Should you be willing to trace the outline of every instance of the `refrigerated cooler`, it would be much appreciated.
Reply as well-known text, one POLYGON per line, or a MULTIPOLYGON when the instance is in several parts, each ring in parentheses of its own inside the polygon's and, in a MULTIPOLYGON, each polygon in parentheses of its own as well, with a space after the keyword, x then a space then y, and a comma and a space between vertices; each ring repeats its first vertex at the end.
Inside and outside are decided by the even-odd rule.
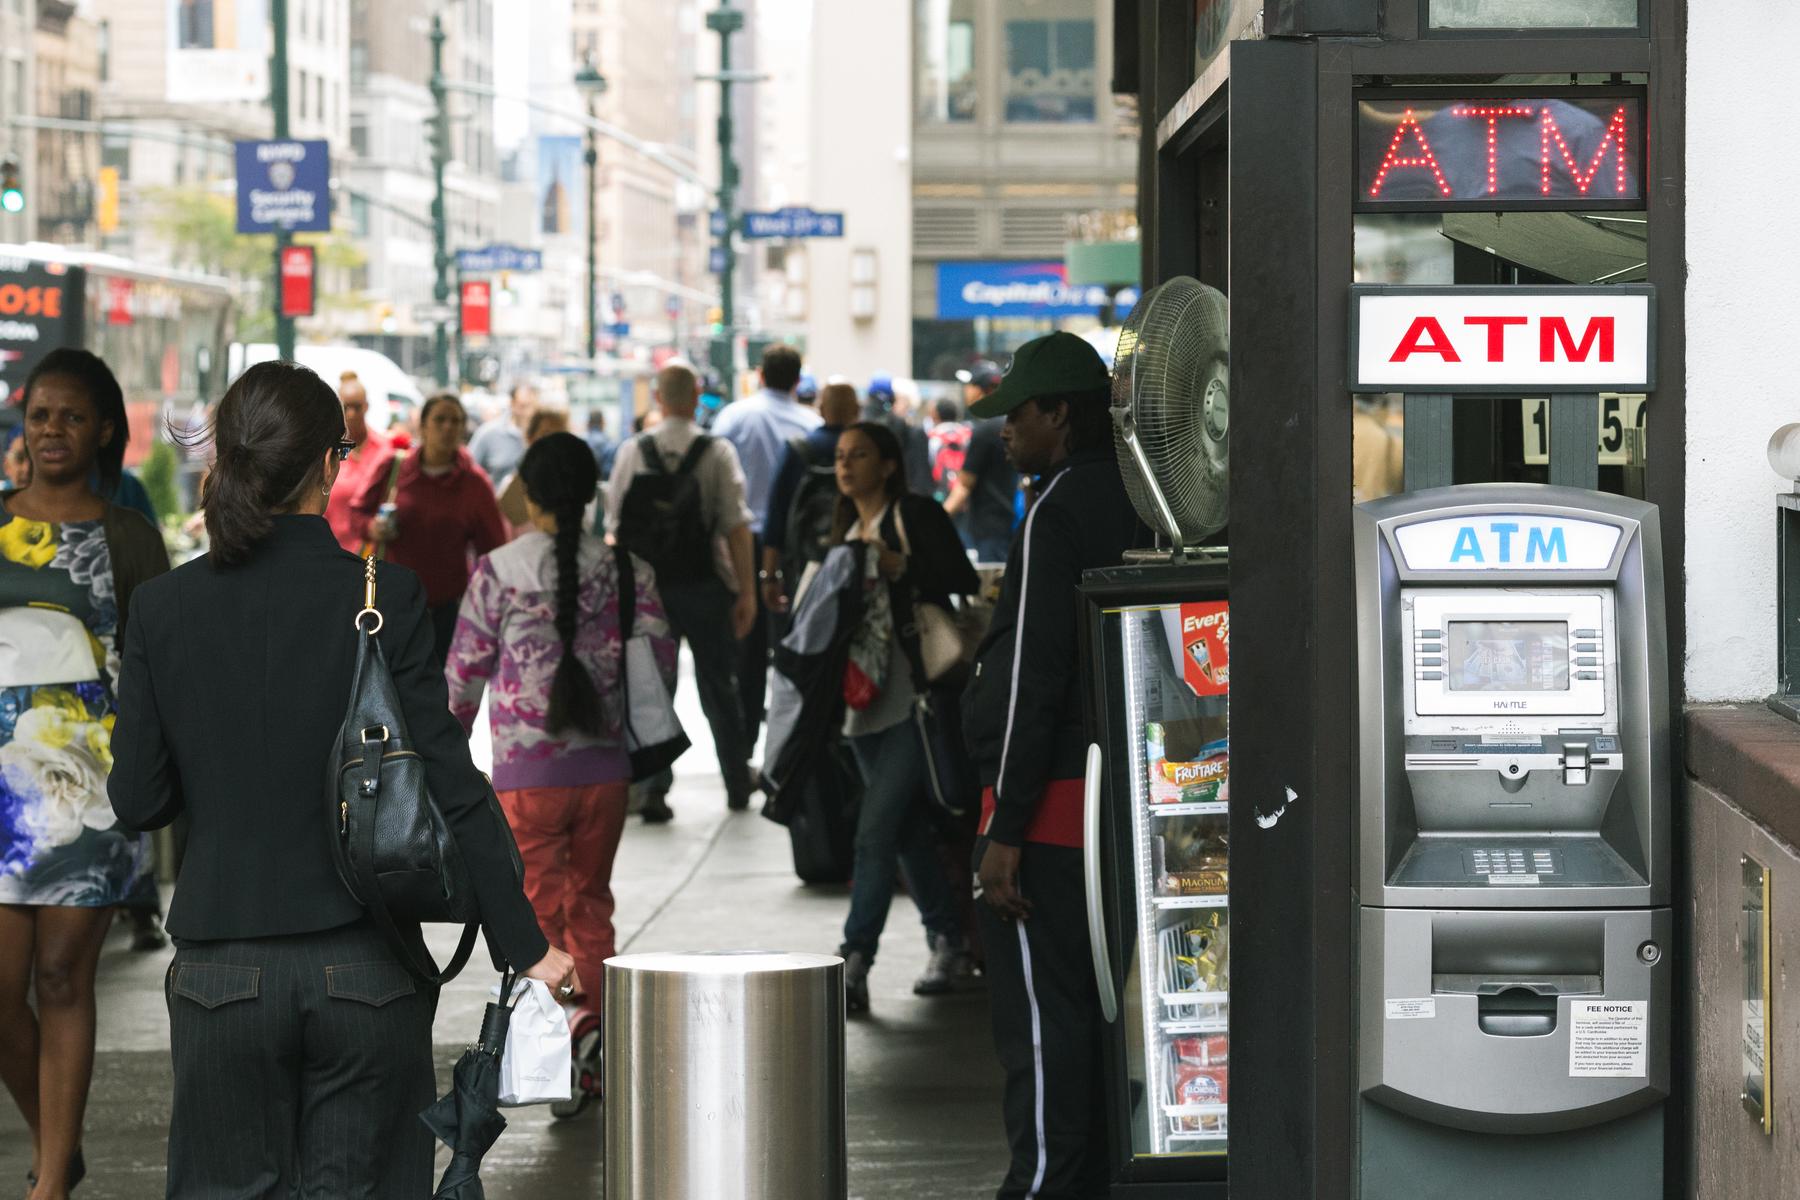
POLYGON ((1106 1071, 1114 1197, 1144 1200, 1154 1197, 1218 1198, 1226 1195, 1230 1092, 1229 618, 1224 561, 1217 559, 1186 565, 1123 566, 1086 572, 1082 601, 1089 687, 1088 829, 1086 838, 1091 939, 1107 1028, 1106 1071))

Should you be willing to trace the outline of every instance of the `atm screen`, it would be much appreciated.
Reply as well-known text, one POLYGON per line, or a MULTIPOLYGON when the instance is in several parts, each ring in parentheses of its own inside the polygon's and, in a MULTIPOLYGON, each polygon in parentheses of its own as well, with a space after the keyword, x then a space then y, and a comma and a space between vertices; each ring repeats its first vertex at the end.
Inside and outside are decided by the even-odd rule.
POLYGON ((1449 621, 1446 682, 1450 691, 1567 692, 1569 685, 1569 640, 1567 622, 1449 621))

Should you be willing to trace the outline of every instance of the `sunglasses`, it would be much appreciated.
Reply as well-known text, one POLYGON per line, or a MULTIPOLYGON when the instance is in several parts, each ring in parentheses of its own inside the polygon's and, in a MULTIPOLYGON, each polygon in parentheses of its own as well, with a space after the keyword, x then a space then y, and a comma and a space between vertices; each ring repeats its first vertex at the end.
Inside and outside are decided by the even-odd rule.
POLYGON ((357 443, 344 439, 339 439, 333 445, 331 449, 337 460, 341 463, 347 460, 350 454, 356 449, 357 443))

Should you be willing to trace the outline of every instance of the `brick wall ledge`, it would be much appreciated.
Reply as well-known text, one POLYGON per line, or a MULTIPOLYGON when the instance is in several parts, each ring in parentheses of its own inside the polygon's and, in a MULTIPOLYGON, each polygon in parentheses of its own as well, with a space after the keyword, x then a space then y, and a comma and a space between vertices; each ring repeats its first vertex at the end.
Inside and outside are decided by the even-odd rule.
POLYGON ((1759 704, 1694 707, 1686 710, 1686 770, 1703 784, 1721 793, 1788 845, 1800 845, 1800 725, 1759 704))

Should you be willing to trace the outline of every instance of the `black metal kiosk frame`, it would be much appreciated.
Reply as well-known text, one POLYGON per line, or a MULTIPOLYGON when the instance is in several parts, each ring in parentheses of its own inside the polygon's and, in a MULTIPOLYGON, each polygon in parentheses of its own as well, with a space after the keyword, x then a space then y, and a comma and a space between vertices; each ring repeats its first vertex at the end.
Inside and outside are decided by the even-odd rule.
MULTIPOLYGON (((1235 673, 1231 728, 1234 797, 1297 796, 1277 823, 1261 828, 1244 802, 1231 814, 1233 958, 1231 1195, 1259 1200, 1351 1200, 1355 1192, 1354 923, 1355 613, 1351 543, 1352 465, 1348 348, 1355 206, 1354 112, 1359 88, 1534 77, 1545 85, 1641 83, 1648 124, 1643 206, 1648 224, 1646 282, 1655 288, 1656 385, 1650 399, 1645 496, 1662 510, 1670 663, 1683 661, 1684 499, 1684 70, 1686 6, 1683 0, 1640 0, 1635 29, 1455 32, 1427 28, 1428 0, 1116 1, 1115 90, 1140 97, 1140 209, 1146 286, 1182 273, 1227 290, 1231 301, 1233 424, 1230 541, 1235 673), (1259 10, 1208 63, 1195 62, 1197 22, 1252 8, 1259 10)), ((1689 1065, 1675 1057, 1665 1174, 1669 1196, 1686 1195, 1689 1065)), ((1676 987, 1673 1045, 1690 1045, 1684 987, 1676 987)), ((1687 870, 1677 860, 1675 894, 1686 889, 1687 870)), ((1686 930, 1676 930, 1676 950, 1685 956, 1686 930)))

